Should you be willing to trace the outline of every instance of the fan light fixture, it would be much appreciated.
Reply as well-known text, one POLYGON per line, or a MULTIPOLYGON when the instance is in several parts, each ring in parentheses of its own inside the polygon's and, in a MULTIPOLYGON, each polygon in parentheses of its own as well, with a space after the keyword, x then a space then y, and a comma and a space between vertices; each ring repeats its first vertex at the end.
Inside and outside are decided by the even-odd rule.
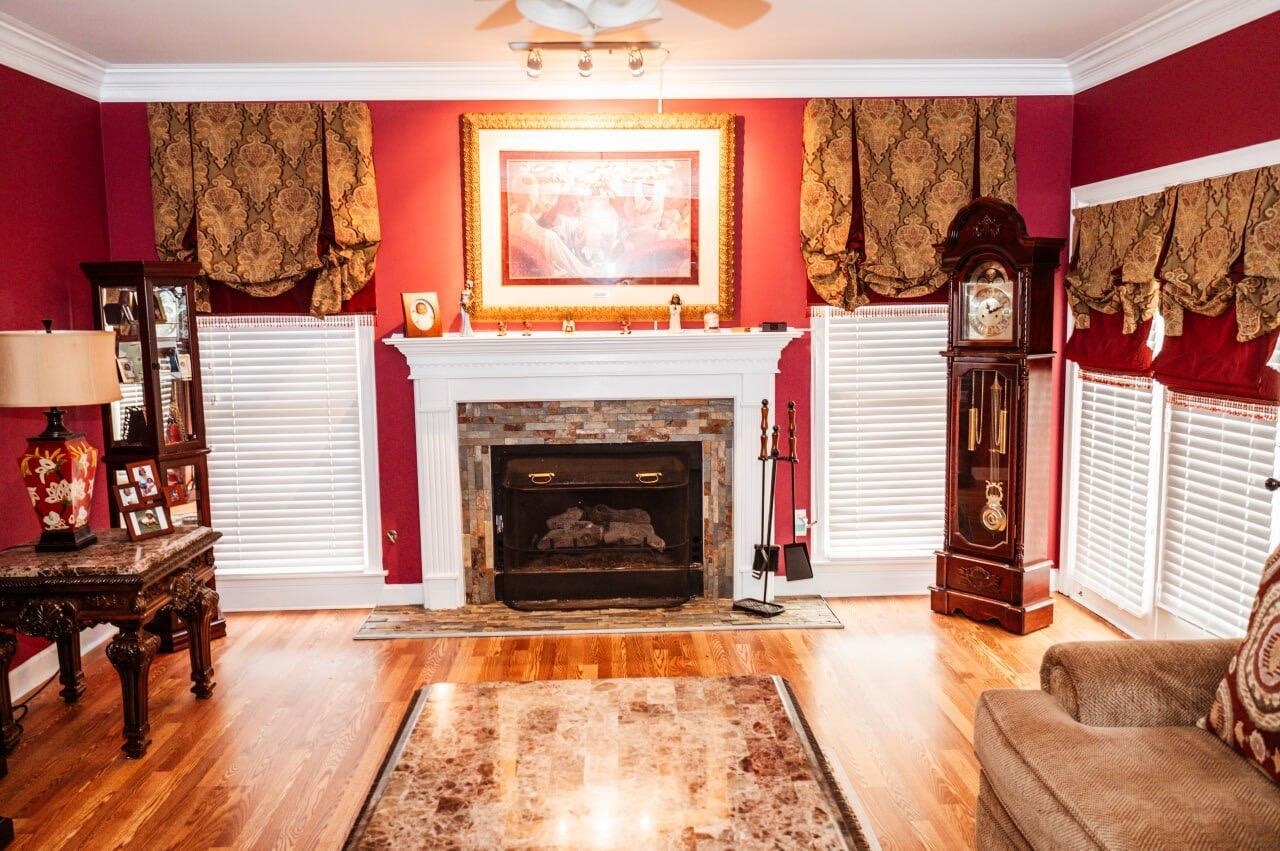
POLYGON ((593 60, 589 50, 583 49, 577 63, 578 73, 583 77, 589 77, 593 70, 593 60))
POLYGON ((666 53, 658 41, 644 41, 638 42, 585 40, 581 41, 509 42, 509 48, 514 51, 526 52, 525 70, 528 77, 537 78, 542 75, 544 68, 543 51, 571 51, 578 54, 576 65, 579 75, 584 78, 590 77, 595 69, 593 52, 605 51, 609 54, 625 52, 627 67, 631 76, 639 78, 645 74, 645 51, 656 50, 666 53))
POLYGON ((629 51, 628 56, 628 67, 633 77, 641 77, 644 73, 644 56, 640 49, 636 47, 632 47, 629 51))
POLYGON ((527 19, 536 24, 558 30, 586 35, 593 35, 612 30, 624 29, 659 20, 658 0, 516 0, 516 7, 527 19))
POLYGON ((526 73, 531 78, 537 78, 542 73, 543 63, 542 55, 540 49, 535 47, 529 50, 529 52, 526 63, 526 73))

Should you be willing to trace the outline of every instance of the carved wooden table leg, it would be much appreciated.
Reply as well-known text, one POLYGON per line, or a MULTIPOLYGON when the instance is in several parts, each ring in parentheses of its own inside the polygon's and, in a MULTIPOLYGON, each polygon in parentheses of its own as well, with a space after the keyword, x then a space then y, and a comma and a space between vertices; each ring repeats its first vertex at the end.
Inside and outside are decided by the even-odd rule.
POLYGON ((75 631, 68 635, 61 636, 56 639, 59 664, 59 680, 62 687, 60 693, 66 704, 75 704, 85 691, 84 678, 81 665, 81 648, 79 631, 75 631))
POLYGON ((205 699, 210 697, 216 684, 212 679, 214 671, 211 658, 210 640, 211 636, 210 624, 218 608, 219 594, 205 585, 192 572, 178 576, 172 583, 173 609, 185 623, 190 637, 188 645, 193 686, 191 690, 198 698, 205 699))
POLYGON ((118 673, 121 681, 124 716, 124 743, 122 749, 127 757, 137 759, 144 755, 150 742, 149 733, 149 669, 159 644, 158 637, 144 631, 140 623, 116 623, 120 630, 107 647, 106 654, 118 673))
POLYGON ((17 637, 15 633, 0 632, 0 755, 11 753, 17 745, 22 732, 14 721, 8 674, 10 664, 17 650, 17 637))

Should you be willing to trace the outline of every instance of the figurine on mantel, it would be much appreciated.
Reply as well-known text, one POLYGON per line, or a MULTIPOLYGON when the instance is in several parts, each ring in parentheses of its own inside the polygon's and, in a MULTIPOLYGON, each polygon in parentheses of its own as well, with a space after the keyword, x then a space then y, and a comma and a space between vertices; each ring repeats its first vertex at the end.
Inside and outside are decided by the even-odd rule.
POLYGON ((526 320, 522 324, 522 336, 532 336, 532 325, 530 321, 526 320))
POLYGON ((631 328, 631 320, 628 318, 623 318, 620 323, 621 328, 620 333, 622 335, 629 335, 632 333, 631 328))
POLYGON ((460 297, 461 323, 460 334, 464 337, 469 337, 474 336, 474 332, 471 321, 470 313, 473 294, 473 282, 468 279, 465 284, 460 297))
POLYGON ((674 332, 682 330, 681 319, 682 302, 678 294, 673 294, 669 307, 669 330, 674 332))
POLYGON ((573 334, 576 330, 576 324, 574 319, 570 318, 563 319, 562 330, 566 334, 573 334))
POLYGON ((713 311, 709 311, 704 314, 703 320, 705 332, 718 332, 720 328, 719 318, 718 314, 713 311))
POLYGON ((507 336, 507 326, 504 320, 498 320, 497 327, 497 336, 507 336))

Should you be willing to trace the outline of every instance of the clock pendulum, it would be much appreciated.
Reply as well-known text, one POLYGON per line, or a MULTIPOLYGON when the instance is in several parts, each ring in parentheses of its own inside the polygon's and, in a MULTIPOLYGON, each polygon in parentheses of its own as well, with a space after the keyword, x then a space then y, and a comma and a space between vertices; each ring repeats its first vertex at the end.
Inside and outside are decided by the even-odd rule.
POLYGON ((991 404, 990 417, 994 427, 989 446, 990 467, 985 489, 986 504, 981 513, 981 520, 984 527, 993 532, 1003 532, 1007 526, 1007 516, 1003 506, 1004 492, 1004 485, 1000 475, 1000 457, 1006 452, 1007 408, 1004 403, 1004 395, 998 373, 993 372, 990 396, 991 404))

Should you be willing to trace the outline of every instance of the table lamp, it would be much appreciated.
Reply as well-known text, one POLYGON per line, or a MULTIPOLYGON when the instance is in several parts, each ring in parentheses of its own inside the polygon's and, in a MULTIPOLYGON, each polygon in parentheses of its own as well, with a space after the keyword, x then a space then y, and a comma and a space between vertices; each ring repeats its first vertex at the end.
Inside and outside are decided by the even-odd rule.
POLYGON ((99 453, 82 433, 72 433, 64 426, 62 406, 100 404, 120 399, 114 333, 105 331, 52 331, 52 320, 44 320, 45 331, 0 331, 0 407, 46 408, 46 429, 29 440, 26 451, 19 460, 22 477, 42 528, 36 551, 71 551, 96 543, 97 536, 88 525, 99 453))

